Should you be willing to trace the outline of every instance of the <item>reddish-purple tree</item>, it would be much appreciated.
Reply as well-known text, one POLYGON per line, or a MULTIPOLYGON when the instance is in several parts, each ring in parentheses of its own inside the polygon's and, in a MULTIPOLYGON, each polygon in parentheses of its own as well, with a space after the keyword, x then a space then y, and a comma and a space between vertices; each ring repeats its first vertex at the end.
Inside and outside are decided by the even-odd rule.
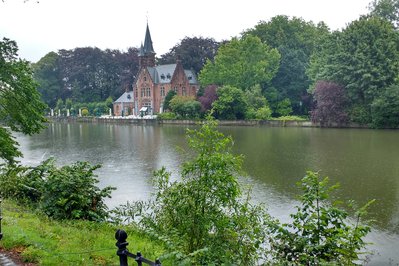
POLYGON ((313 122, 318 123, 322 126, 329 126, 340 125, 344 124, 348 122, 348 115, 346 111, 347 105, 347 100, 344 88, 340 85, 336 83, 327 81, 317 81, 314 92, 315 105, 315 109, 311 113, 311 118, 313 122))
POLYGON ((211 109, 212 108, 212 104, 218 97, 216 93, 217 87, 217 85, 209 85, 205 88, 203 96, 199 96, 198 100, 201 104, 201 111, 204 112, 205 112, 211 109))

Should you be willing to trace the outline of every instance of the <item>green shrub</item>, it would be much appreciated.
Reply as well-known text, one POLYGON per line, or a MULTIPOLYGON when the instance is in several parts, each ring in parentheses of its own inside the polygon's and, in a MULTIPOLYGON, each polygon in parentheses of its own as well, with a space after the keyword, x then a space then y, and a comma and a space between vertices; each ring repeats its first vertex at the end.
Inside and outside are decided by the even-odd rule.
POLYGON ((140 217, 139 225, 148 232, 152 232, 161 239, 176 257, 180 264, 187 265, 229 265, 233 263, 239 265, 254 265, 265 254, 263 244, 267 236, 264 221, 268 219, 262 207, 251 204, 249 197, 242 198, 241 190, 237 180, 240 172, 242 161, 242 156, 235 156, 231 153, 232 139, 215 130, 215 122, 208 122, 198 130, 188 130, 188 145, 196 155, 194 159, 183 164, 180 181, 170 181, 170 174, 163 168, 155 173, 156 194, 154 200, 145 204, 139 203, 122 206, 117 210, 120 215, 128 214, 132 219, 140 217), (142 208, 148 206, 148 210, 142 208))
POLYGON ((288 263, 306 265, 318 265, 325 262, 333 262, 339 265, 351 265, 358 261, 362 250, 366 245, 363 239, 370 231, 370 226, 361 224, 361 220, 366 213, 366 209, 374 201, 371 201, 356 212, 354 225, 348 221, 348 213, 337 207, 338 202, 331 204, 329 200, 331 191, 337 188, 337 185, 328 188, 328 177, 320 181, 318 173, 308 171, 306 176, 302 179, 299 185, 304 194, 300 197, 301 203, 297 208, 297 212, 290 215, 293 221, 286 224, 281 224, 277 221, 270 226, 271 232, 274 236, 270 238, 271 242, 272 255, 278 263, 288 263))
POLYGON ((164 120, 172 120, 177 119, 177 117, 175 113, 171 112, 163 112, 165 113, 161 113, 157 115, 157 119, 164 120))
POLYGON ((111 191, 115 188, 109 187, 100 190, 95 184, 99 182, 95 177, 93 171, 100 167, 99 165, 93 166, 86 162, 78 162, 71 165, 58 168, 55 166, 53 158, 45 161, 36 167, 9 166, 1 168, 0 179, 1 197, 15 199, 20 203, 27 204, 35 204, 45 213, 50 217, 57 219, 82 219, 99 221, 104 220, 108 217, 107 207, 104 202, 104 197, 110 197, 111 191))
POLYGON ((81 115, 84 116, 89 116, 89 110, 86 108, 82 108, 81 111, 81 115))
POLYGON ((98 169, 100 165, 91 166, 88 162, 78 162, 71 165, 61 167, 50 172, 45 183, 41 205, 44 212, 49 216, 58 219, 79 219, 94 220, 98 221, 103 220, 108 217, 107 207, 104 202, 104 197, 110 197, 111 192, 116 188, 110 187, 100 189, 95 185, 98 181, 93 173, 94 170, 98 169))

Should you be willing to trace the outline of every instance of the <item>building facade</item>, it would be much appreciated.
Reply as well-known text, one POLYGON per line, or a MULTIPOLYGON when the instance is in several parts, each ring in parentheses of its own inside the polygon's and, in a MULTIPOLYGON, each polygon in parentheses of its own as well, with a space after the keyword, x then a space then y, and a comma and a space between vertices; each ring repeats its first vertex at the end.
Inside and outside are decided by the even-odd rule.
POLYGON ((133 93, 131 90, 130 92, 126 92, 119 97, 113 104, 113 114, 116 116, 125 116, 132 115, 134 110, 134 106, 133 93))
POLYGON ((145 112, 147 114, 155 114, 163 112, 163 106, 164 98, 170 90, 174 90, 179 96, 196 96, 199 86, 197 79, 193 71, 184 69, 180 60, 177 59, 175 64, 161 65, 155 65, 155 54, 148 25, 147 25, 144 44, 141 45, 139 53, 139 71, 133 86, 134 115, 139 115, 145 112))

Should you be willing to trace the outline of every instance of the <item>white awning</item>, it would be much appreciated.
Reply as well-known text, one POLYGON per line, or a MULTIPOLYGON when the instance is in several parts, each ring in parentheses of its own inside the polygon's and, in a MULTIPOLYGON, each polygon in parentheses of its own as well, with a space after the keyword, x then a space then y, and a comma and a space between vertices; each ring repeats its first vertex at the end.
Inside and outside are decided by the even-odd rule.
POLYGON ((140 110, 140 112, 146 112, 148 108, 146 107, 142 107, 140 110))

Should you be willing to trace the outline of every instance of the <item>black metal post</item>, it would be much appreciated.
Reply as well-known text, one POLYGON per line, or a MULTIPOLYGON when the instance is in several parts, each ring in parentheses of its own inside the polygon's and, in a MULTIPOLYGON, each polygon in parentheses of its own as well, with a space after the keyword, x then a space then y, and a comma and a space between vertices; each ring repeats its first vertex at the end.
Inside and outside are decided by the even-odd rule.
POLYGON ((161 266, 161 263, 158 257, 155 262, 155 266, 161 266))
POLYGON ((2 224, 2 211, 1 206, 2 200, 0 197, 0 240, 1 240, 3 236, 2 231, 1 224, 2 226, 1 222, 2 224))
POLYGON ((135 259, 138 265, 138 266, 142 266, 142 255, 140 251, 138 251, 136 255, 136 258, 135 259))
POLYGON ((117 253, 115 253, 119 256, 120 260, 120 266, 128 266, 127 255, 127 248, 128 242, 126 241, 127 237, 127 233, 124 230, 118 229, 115 234, 115 238, 117 241, 115 245, 118 247, 117 253))

